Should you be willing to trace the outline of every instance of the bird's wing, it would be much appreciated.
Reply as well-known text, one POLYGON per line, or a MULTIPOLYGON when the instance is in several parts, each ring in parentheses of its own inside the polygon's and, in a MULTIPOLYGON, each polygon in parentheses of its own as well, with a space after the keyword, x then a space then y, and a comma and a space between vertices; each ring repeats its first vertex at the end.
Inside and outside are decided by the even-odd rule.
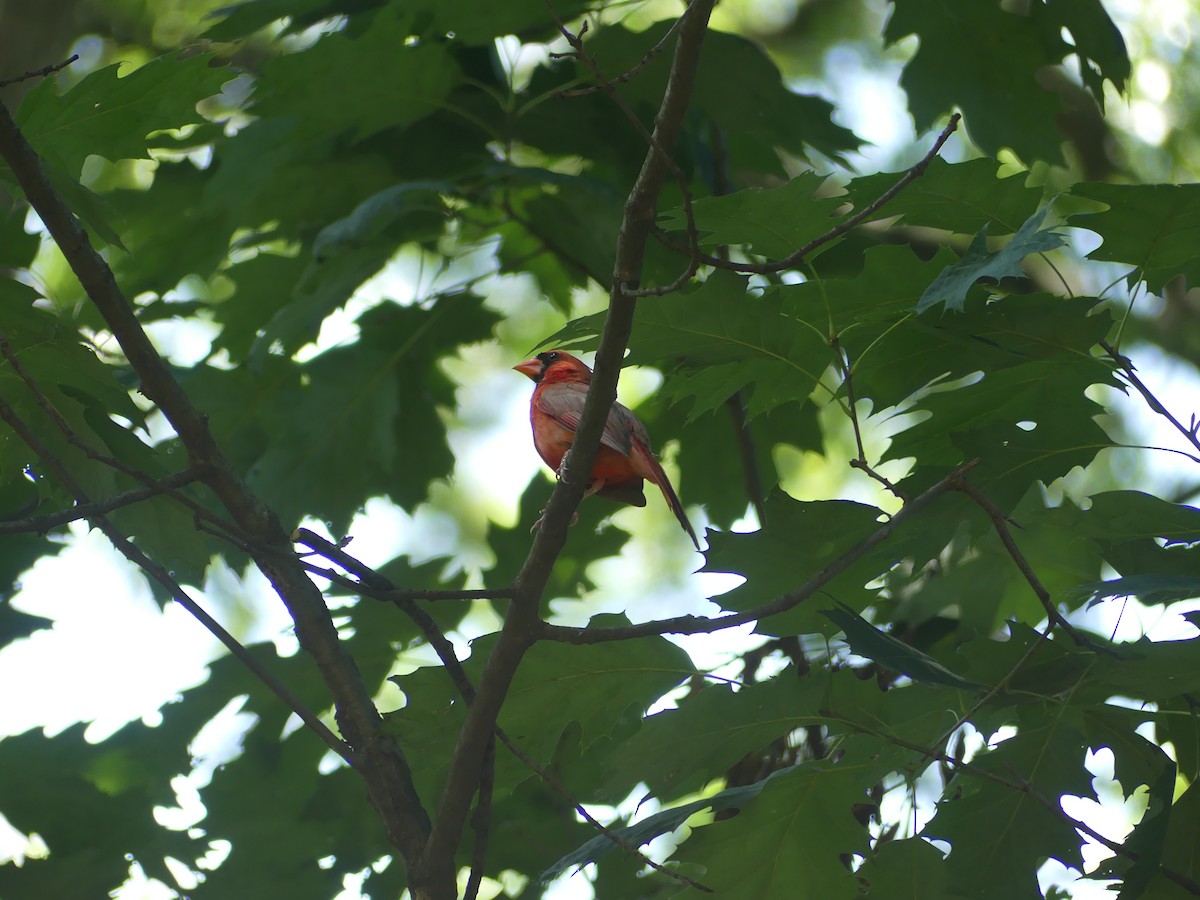
MULTIPOLYGON (((563 427, 573 432, 577 430, 586 397, 587 385, 571 382, 548 384, 536 392, 534 403, 539 411, 549 416, 563 427)), ((616 403, 608 416, 601 438, 601 444, 628 457, 632 450, 631 438, 636 433, 631 429, 630 422, 639 427, 644 435, 645 430, 628 409, 616 403)))

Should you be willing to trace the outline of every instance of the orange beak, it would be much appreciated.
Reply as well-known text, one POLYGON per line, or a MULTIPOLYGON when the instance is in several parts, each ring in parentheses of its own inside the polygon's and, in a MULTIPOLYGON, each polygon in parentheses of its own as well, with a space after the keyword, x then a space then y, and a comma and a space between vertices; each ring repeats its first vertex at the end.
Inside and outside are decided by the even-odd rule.
POLYGON ((536 381, 542 372, 544 365, 542 361, 536 358, 525 361, 513 367, 514 370, 522 373, 531 379, 536 381))

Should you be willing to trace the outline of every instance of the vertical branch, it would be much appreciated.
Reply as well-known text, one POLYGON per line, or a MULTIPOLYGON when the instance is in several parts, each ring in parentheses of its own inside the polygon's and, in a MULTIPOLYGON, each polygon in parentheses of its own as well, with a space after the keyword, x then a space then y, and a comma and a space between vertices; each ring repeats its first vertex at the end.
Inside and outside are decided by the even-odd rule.
POLYGON ((657 198, 674 165, 667 154, 676 145, 690 101, 702 43, 715 0, 694 0, 680 29, 666 91, 656 119, 651 145, 627 200, 618 236, 609 308, 592 379, 571 452, 565 457, 560 479, 551 496, 528 557, 514 581, 514 595, 498 639, 484 667, 474 703, 469 708, 457 742, 424 857, 424 866, 436 866, 451 860, 478 784, 483 757, 495 728, 499 711, 525 651, 540 637, 539 603, 555 561, 565 544, 569 520, 582 497, 599 445, 604 422, 615 400, 621 362, 630 337, 636 300, 629 293, 640 282, 647 240, 655 219, 657 198))

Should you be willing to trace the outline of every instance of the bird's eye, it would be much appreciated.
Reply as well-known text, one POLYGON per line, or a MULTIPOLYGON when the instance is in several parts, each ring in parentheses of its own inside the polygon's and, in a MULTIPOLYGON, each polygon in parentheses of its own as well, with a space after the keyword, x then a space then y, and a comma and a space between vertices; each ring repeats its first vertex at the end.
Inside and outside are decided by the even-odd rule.
POLYGON ((540 358, 547 364, 551 364, 558 361, 560 359, 560 355, 556 352, 549 352, 542 354, 540 358))

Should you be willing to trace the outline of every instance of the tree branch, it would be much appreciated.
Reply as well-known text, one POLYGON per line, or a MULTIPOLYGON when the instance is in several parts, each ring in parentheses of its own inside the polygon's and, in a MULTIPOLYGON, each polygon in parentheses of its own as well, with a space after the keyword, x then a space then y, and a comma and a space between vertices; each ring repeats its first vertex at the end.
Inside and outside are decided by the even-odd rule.
MULTIPOLYGON (((87 234, 49 180, 35 151, 17 128, 7 109, 0 103, 0 153, 87 294, 101 314, 140 380, 142 393, 157 404, 187 450, 191 466, 205 473, 204 479, 255 549, 253 559, 288 607, 301 647, 313 657, 335 700, 335 713, 341 733, 354 750, 372 802, 382 817, 390 839, 408 861, 417 857, 429 831, 429 820, 413 785, 410 769, 394 740, 382 730, 382 719, 355 664, 341 643, 320 593, 296 560, 286 558, 291 544, 273 512, 246 487, 222 453, 209 430, 206 418, 196 409, 146 335, 108 266, 91 244, 87 234)), ((413 884, 414 893, 420 895, 422 885, 413 884)))
MULTIPOLYGON (((924 172, 956 128, 962 116, 958 113, 954 113, 928 153, 902 176, 895 185, 866 207, 779 261, 762 263, 734 262, 702 253, 698 254, 699 262, 716 268, 726 269, 745 274, 770 274, 795 268, 816 249, 846 233, 869 218, 924 172)), ((663 232, 655 229, 655 235, 662 243, 678 252, 694 256, 698 255, 679 245, 663 232)))
POLYGON ((762 619, 788 611, 820 590, 845 569, 887 538, 902 524, 917 514, 944 493, 958 488, 958 479, 977 464, 976 459, 960 467, 907 504, 874 532, 828 565, 798 588, 754 609, 715 618, 688 616, 652 621, 630 626, 606 628, 581 628, 541 623, 539 638, 575 644, 589 644, 671 634, 711 633, 762 619))
MULTIPOLYGON (((345 742, 332 733, 322 720, 303 703, 298 696, 263 665, 253 654, 191 598, 165 568, 149 558, 101 513, 94 513, 89 517, 123 556, 163 586, 172 597, 211 633, 315 733, 331 749, 352 766, 356 765, 354 754, 345 742)), ((4 398, 0 395, 0 417, 33 452, 75 498, 82 508, 104 505, 92 503, 87 494, 62 463, 31 430, 4 398)))
MULTIPOLYGON (((653 194, 651 208, 653 212, 667 171, 673 175, 681 191, 685 218, 689 263, 683 272, 667 286, 638 290, 645 239, 650 234, 647 229, 638 250, 638 279, 618 282, 619 288, 627 297, 660 296, 676 291, 693 276, 699 268, 700 256, 691 192, 686 177, 669 152, 676 144, 683 117, 674 123, 667 123, 672 132, 668 141, 661 140, 665 134, 663 113, 672 106, 669 99, 673 81, 677 87, 687 87, 681 112, 687 112, 695 75, 684 86, 675 80, 680 54, 685 48, 682 39, 677 43, 675 60, 653 132, 649 131, 608 79, 603 74, 595 60, 585 51, 582 39, 587 30, 586 22, 577 35, 570 32, 559 17, 550 0, 545 0, 560 31, 573 49, 572 55, 589 69, 599 86, 614 102, 650 146, 650 154, 643 166, 642 175, 652 156, 667 168, 659 175, 653 194)), ((675 24, 683 31, 686 21, 702 3, 691 3, 675 24)), ((703 29, 698 32, 702 38, 714 1, 706 5, 710 12, 704 15, 703 29)), ((625 221, 628 221, 629 203, 627 199, 625 221)), ((629 199, 638 191, 636 186, 629 199)), ((699 42, 696 47, 698 63, 699 42)))
POLYGON ((702 43, 715 0, 694 0, 680 29, 667 86, 643 166, 628 197, 618 237, 609 308, 594 371, 572 449, 564 461, 560 479, 551 496, 529 554, 513 583, 514 595, 498 639, 484 667, 476 697, 469 708, 452 757, 445 786, 426 851, 427 864, 453 855, 477 785, 482 759, 512 678, 526 650, 540 636, 538 606, 554 563, 565 544, 568 524, 582 497, 599 444, 603 424, 615 399, 620 366, 631 332, 635 300, 625 292, 640 281, 646 244, 655 216, 657 198, 674 165, 667 153, 675 146, 689 105, 702 43))
MULTIPOLYGON (((1134 365, 1131 360, 1106 341, 1100 341, 1099 344, 1115 364, 1125 381, 1141 395, 1150 409, 1155 413, 1166 419, 1193 447, 1200 451, 1200 421, 1194 413, 1191 418, 1191 427, 1184 426, 1161 402, 1136 374, 1134 365)), ((1197 458, 1182 454, 1194 460, 1197 458)))
POLYGON ((27 80, 46 77, 67 67, 79 59, 79 55, 75 54, 62 62, 48 65, 38 70, 27 72, 19 76, 9 79, 0 81, 0 88, 4 88, 27 80))
POLYGON ((1016 543, 1007 525, 1007 516, 973 485, 964 478, 956 475, 954 488, 970 497, 989 517, 1000 540, 1038 599, 1046 613, 1051 626, 1061 628, 1077 646, 1108 650, 1097 646, 1081 634, 1058 612, 1048 591, 1041 582, 1016 543))
POLYGON ((0 522, 0 535, 23 533, 44 534, 54 528, 81 519, 90 519, 122 507, 140 502, 163 494, 169 490, 195 482, 201 476, 196 472, 190 469, 151 482, 147 485, 118 494, 104 500, 81 503, 59 512, 0 522))

